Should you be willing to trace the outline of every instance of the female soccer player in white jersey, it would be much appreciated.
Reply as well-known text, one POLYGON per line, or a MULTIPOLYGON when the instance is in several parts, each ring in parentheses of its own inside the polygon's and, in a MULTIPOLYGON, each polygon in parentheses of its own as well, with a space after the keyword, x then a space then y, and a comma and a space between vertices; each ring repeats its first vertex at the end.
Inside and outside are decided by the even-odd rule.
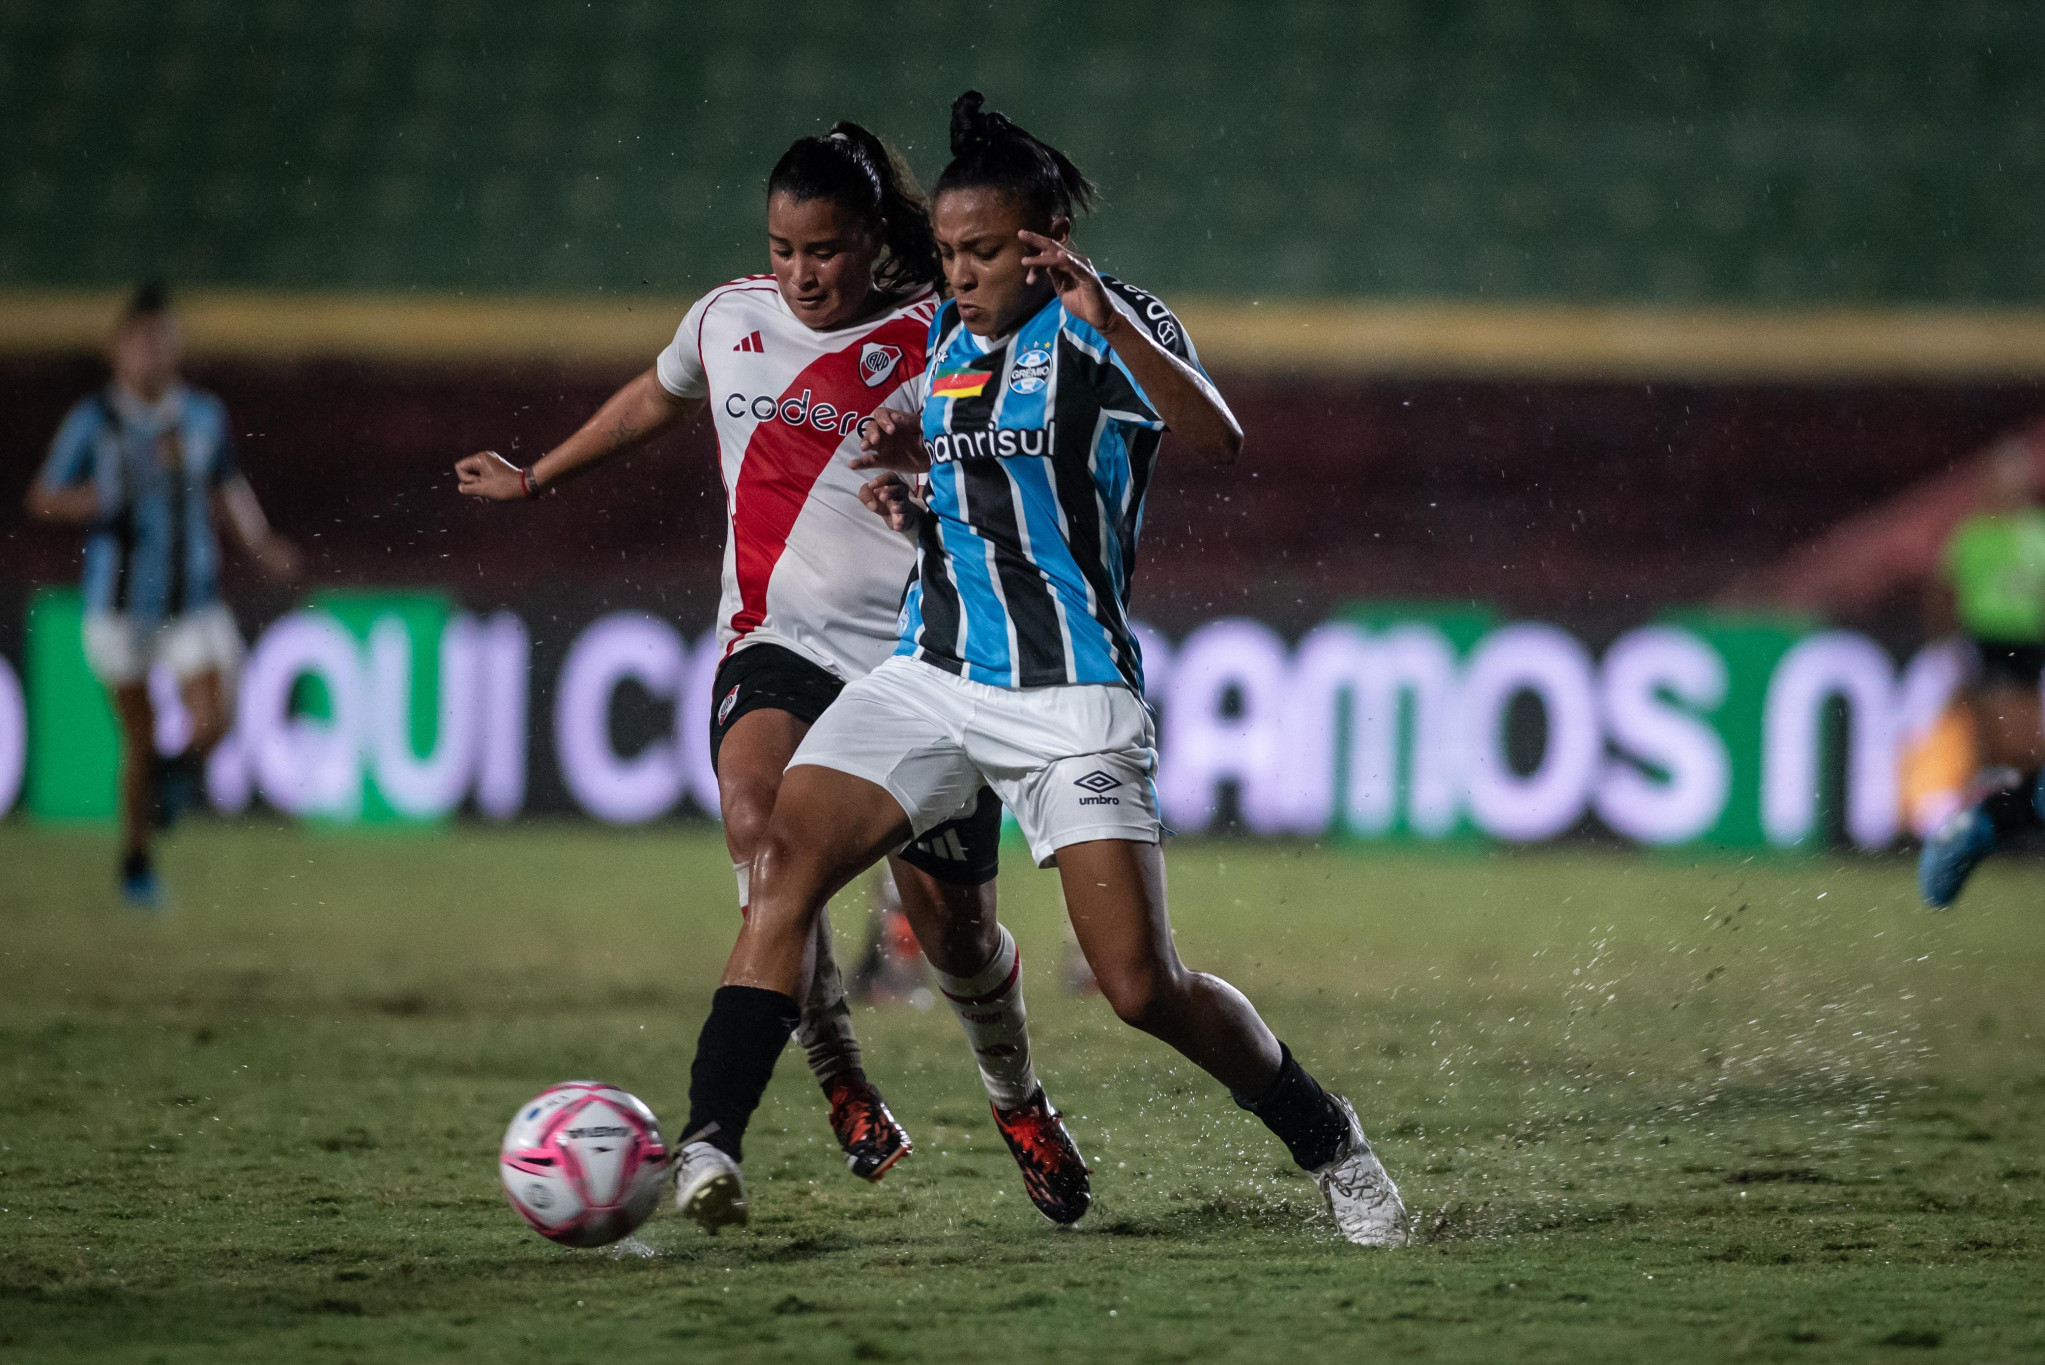
POLYGON ((955 815, 987 784, 1014 810, 1040 866, 1057 866, 1072 924, 1102 991, 1120 1018, 1179 1049, 1267 1124, 1319 1185, 1344 1235, 1362 1245, 1394 1245, 1405 1237, 1405 1208, 1346 1100, 1323 1091, 1234 987, 1181 965, 1167 917, 1151 719, 1141 699, 1141 657, 1126 615, 1143 494, 1165 429, 1213 464, 1233 461, 1242 435, 1174 315, 1151 295, 1099 274, 1067 242, 1073 210, 1088 207, 1093 188, 1067 158, 967 94, 953 106, 952 160, 934 190, 934 227, 952 295, 932 324, 918 443, 910 423, 878 418, 866 464, 927 473, 927 500, 912 501, 901 482, 877 481, 866 497, 893 525, 916 525, 920 552, 895 655, 843 694, 798 747, 754 863, 752 908, 701 1036, 681 1163, 742 1200, 739 1171, 702 1139, 744 1125, 796 1020, 806 946, 826 897, 887 850, 955 815))
MULTIPOLYGON (((860 505, 859 432, 885 403, 914 410, 939 271, 926 207, 899 162, 869 130, 841 121, 828 136, 798 139, 768 177, 767 227, 772 273, 722 284, 695 303, 654 365, 614 394, 578 432, 523 470, 486 450, 456 464, 461 492, 500 501, 530 498, 709 409, 716 426, 729 520, 717 630, 723 660, 716 674, 711 743, 727 840, 745 913, 751 862, 795 747, 848 682, 864 676, 890 653, 914 546, 860 505)), ((1033 1196, 1051 1217, 1077 1218, 1086 1205, 1085 1167, 1034 1080, 1015 946, 993 917, 1001 805, 983 792, 947 822, 897 842, 892 870, 911 922, 965 1028, 998 1119, 1033 1196)), ((800 1029, 812 1069, 831 1101, 831 1121, 853 1172, 876 1182, 911 1148, 908 1136, 865 1076, 826 922, 816 918, 803 950, 800 1029)), ((743 1207, 720 1202, 720 1219, 743 1218, 743 1207)), ((736 1158, 741 1132, 720 1137, 736 1158)))

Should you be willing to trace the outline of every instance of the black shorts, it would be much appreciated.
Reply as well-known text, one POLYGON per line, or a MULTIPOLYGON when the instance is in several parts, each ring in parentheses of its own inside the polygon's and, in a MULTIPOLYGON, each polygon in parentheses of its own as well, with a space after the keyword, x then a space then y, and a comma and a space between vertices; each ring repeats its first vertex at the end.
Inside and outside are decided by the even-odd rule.
MULTIPOLYGON (((806 724, 814 724, 846 684, 826 669, 782 646, 762 643, 741 649, 722 661, 714 676, 709 748, 714 771, 717 767, 723 738, 742 716, 761 708, 784 711, 806 724)), ((982 787, 973 811, 937 826, 899 851, 897 857, 940 880, 957 885, 977 886, 997 876, 1002 804, 990 789, 982 787)))
POLYGON ((2045 644, 2017 643, 1975 639, 1973 643, 1980 660, 1980 682, 1982 686, 2011 685, 2027 688, 2037 688, 2040 684, 2041 674, 2045 674, 2045 644))

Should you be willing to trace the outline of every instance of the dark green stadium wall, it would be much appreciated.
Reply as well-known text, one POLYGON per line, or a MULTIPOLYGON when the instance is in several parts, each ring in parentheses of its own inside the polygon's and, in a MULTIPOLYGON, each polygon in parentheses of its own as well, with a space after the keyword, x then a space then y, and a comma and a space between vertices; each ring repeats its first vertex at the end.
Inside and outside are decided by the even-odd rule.
POLYGON ((1069 150, 1106 185, 1109 202, 1084 239, 1106 264, 1158 289, 1237 297, 1477 298, 1777 306, 2045 302, 2045 5, 1858 0, 1768 4, 1388 0, 1359 4, 574 3, 541 0, 6 0, 0 27, 0 288, 109 285, 151 272, 195 284, 500 292, 682 291, 758 267, 762 175, 787 140, 849 115, 895 139, 926 178, 941 164, 946 101, 968 84, 1069 150))

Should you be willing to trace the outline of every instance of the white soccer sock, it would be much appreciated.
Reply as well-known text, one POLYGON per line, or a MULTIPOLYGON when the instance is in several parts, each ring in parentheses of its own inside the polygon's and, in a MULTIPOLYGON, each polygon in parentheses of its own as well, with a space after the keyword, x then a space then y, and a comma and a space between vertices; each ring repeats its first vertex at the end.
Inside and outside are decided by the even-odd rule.
POLYGON ((1006 927, 999 927, 1000 945, 988 965, 972 977, 957 977, 937 971, 938 984, 966 1032, 988 1094, 997 1109, 1010 1110, 1022 1105, 1038 1087, 1031 1056, 1017 947, 1006 927))
MULTIPOLYGON (((807 1062, 817 1082, 824 1083, 843 1072, 862 1070, 862 1054, 854 1029, 843 979, 832 946, 832 934, 827 912, 818 912, 815 968, 809 987, 800 1004, 800 1018, 794 1037, 805 1050, 807 1062)), ((742 916, 749 910, 750 865, 736 862, 733 867, 738 886, 742 916)))

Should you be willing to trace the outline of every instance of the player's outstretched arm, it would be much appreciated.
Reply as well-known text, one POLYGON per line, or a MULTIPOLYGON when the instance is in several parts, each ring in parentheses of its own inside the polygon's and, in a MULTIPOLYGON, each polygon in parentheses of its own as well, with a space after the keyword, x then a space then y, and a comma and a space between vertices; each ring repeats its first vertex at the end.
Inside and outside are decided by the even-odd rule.
POLYGON ((703 400, 679 398, 662 386, 651 367, 616 391, 579 430, 527 468, 518 467, 493 451, 478 452, 459 461, 455 467, 460 493, 488 500, 507 501, 535 497, 546 488, 637 447, 694 416, 703 407, 703 400))
POLYGON ((1088 259, 1064 242, 1023 229, 1018 235, 1034 252, 1022 260, 1026 267, 1046 274, 1068 313, 1095 328, 1118 354, 1171 432, 1211 465, 1229 465, 1239 456, 1243 438, 1239 424, 1214 386, 1197 370, 1167 350, 1113 306, 1104 284, 1088 259))
POLYGON ((241 546, 266 575, 282 581, 296 580, 302 568, 302 554, 293 542, 274 532, 252 488, 244 477, 235 475, 221 484, 215 495, 217 506, 241 546))
POLYGON ((102 505, 102 491, 92 472, 90 453, 100 431, 86 404, 80 404, 62 425, 53 440, 47 460, 29 488, 23 507, 30 519, 62 525, 90 527, 101 521, 112 509, 102 505))
POLYGON ((90 481, 69 486, 55 486, 39 478, 31 486, 23 506, 29 517, 35 520, 63 525, 82 526, 96 522, 100 515, 98 485, 90 481))

